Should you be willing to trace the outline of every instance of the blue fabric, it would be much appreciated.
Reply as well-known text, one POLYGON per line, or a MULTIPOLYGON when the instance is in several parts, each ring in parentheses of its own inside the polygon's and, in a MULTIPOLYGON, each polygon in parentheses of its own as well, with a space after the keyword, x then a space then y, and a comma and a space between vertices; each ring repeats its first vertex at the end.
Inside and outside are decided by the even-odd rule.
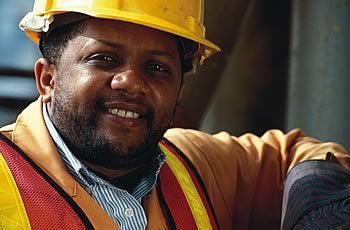
POLYGON ((159 154, 157 158, 155 158, 150 168, 150 173, 142 178, 130 195, 126 190, 118 188, 94 174, 77 159, 68 148, 53 125, 46 108, 46 104, 43 104, 43 112, 45 123, 61 157, 70 173, 86 190, 107 213, 112 218, 115 223, 119 225, 122 230, 127 229, 145 229, 147 225, 147 220, 146 215, 141 203, 143 197, 149 193, 156 181, 161 167, 165 161, 165 156, 159 149, 159 154))
POLYGON ((313 160, 301 163, 292 169, 288 175, 285 184, 285 188, 283 200, 282 219, 281 229, 350 229, 350 171, 344 168, 340 165, 331 161, 313 160))

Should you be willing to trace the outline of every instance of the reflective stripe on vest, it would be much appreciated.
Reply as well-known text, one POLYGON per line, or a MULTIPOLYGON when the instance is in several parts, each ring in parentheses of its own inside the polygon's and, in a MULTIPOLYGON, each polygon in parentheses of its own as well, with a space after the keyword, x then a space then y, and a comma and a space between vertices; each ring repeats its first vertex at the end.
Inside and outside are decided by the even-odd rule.
MULTIPOLYGON (((0 229, 43 229, 93 229, 92 225, 80 208, 64 190, 58 185, 38 166, 25 154, 16 146, 0 133, 0 229), (10 208, 4 210, 5 205, 10 208)), ((167 205, 168 209, 168 217, 172 217, 170 224, 172 228, 181 229, 218 229, 216 219, 204 186, 197 172, 189 160, 174 146, 166 140, 161 140, 160 147, 167 157, 167 161, 161 169, 159 177, 160 181, 158 187, 161 191, 159 195, 167 205)))
POLYGON ((159 186, 161 191, 161 195, 168 206, 168 210, 173 218, 174 224, 176 229, 218 229, 218 227, 211 204, 208 197, 204 186, 197 172, 190 161, 186 157, 185 155, 167 140, 162 140, 160 143, 160 149, 166 154, 166 164, 163 165, 160 172, 160 181, 159 186))
POLYGON ((0 154, 0 229, 13 229, 11 230, 23 229, 24 230, 31 229, 30 225, 24 205, 14 179, 10 170, 6 162, 1 153, 0 154))

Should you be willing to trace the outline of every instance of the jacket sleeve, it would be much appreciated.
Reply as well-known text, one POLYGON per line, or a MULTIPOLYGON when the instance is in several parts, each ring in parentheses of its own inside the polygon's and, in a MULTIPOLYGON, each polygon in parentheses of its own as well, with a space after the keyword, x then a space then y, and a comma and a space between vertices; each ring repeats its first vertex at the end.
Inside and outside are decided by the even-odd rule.
POLYGON ((350 170, 346 169, 333 161, 322 161, 316 160, 314 161, 306 161, 299 164, 290 171, 285 182, 282 213, 281 229, 285 230, 296 229, 350 229, 350 176, 350 170))
POLYGON ((332 152, 343 165, 349 165, 349 156, 344 148, 334 143, 322 143, 315 139, 305 136, 301 130, 295 129, 285 134, 278 130, 270 130, 260 137, 249 133, 239 137, 232 136, 226 132, 222 132, 215 135, 210 135, 199 131, 179 129, 170 129, 165 136, 172 142, 192 161, 202 178, 206 186, 221 226, 229 226, 236 229, 278 229, 280 222, 283 184, 287 173, 294 166, 300 162, 312 159, 325 159, 328 152, 332 152))

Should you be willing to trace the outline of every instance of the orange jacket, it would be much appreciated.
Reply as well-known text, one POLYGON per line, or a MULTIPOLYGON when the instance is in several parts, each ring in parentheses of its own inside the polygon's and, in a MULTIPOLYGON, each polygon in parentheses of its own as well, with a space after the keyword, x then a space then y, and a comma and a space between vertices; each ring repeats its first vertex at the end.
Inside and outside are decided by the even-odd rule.
MULTIPOLYGON (((235 137, 224 132, 214 135, 210 135, 199 131, 178 129, 171 129, 164 135, 171 141, 191 160, 202 178, 211 200, 221 229, 278 229, 280 222, 282 194, 283 181, 288 171, 299 162, 309 159, 325 159, 327 152, 331 152, 346 166, 350 160, 345 148, 333 143, 321 143, 314 139, 304 136, 300 130, 294 130, 286 134, 276 130, 268 131, 260 138, 251 134, 247 134, 240 137, 235 137)), ((42 114, 41 97, 21 113, 14 124, 1 128, 0 131, 32 158, 49 176, 63 188, 81 208, 96 229, 119 229, 104 211, 74 179, 67 171, 46 128, 42 114)), ((166 229, 167 224, 162 211, 161 205, 154 188, 151 197, 144 202, 144 207, 147 215, 149 229, 166 229)))

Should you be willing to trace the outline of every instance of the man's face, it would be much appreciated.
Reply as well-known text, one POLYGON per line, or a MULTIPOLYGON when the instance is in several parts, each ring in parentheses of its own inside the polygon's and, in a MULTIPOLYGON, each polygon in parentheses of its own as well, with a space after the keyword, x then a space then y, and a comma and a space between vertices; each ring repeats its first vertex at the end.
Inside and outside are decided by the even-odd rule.
POLYGON ((120 167, 124 168, 133 167, 151 158, 159 140, 170 124, 177 102, 181 85, 181 68, 177 44, 175 37, 166 33, 134 24, 109 20, 95 19, 89 19, 84 22, 84 31, 69 42, 62 54, 59 64, 55 68, 53 76, 54 81, 49 112, 54 124, 75 155, 82 159, 107 167, 120 167))

